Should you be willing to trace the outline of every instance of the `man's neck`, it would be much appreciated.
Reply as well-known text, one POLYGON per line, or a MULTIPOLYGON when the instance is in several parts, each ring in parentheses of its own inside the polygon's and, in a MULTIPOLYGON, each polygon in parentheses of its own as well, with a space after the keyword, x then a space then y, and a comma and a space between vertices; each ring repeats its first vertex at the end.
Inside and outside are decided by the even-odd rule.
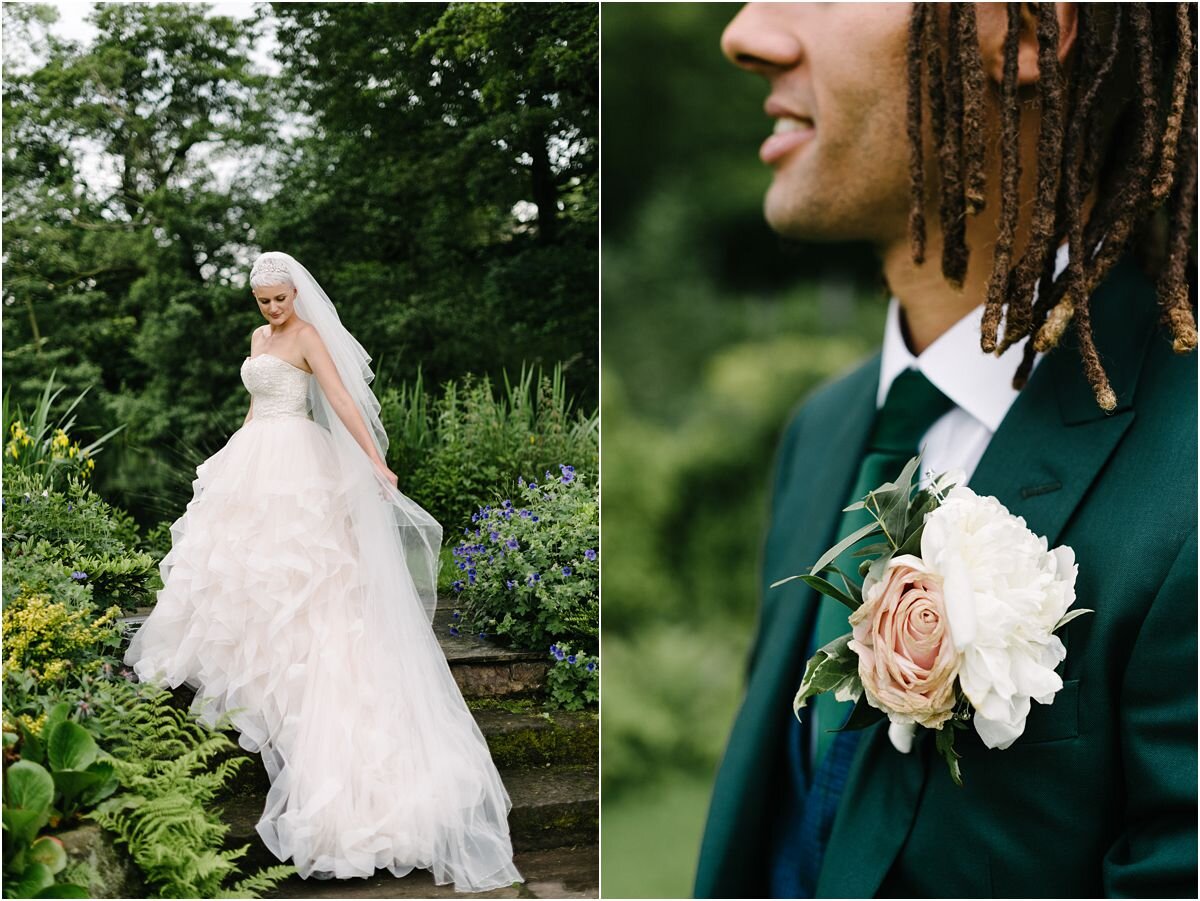
POLYGON ((888 287, 898 300, 902 309, 905 338, 911 352, 917 356, 965 315, 984 301, 989 273, 975 254, 971 255, 963 287, 955 288, 941 274, 941 241, 931 234, 924 263, 919 266, 913 263, 907 241, 893 245, 883 253, 883 268, 888 287))

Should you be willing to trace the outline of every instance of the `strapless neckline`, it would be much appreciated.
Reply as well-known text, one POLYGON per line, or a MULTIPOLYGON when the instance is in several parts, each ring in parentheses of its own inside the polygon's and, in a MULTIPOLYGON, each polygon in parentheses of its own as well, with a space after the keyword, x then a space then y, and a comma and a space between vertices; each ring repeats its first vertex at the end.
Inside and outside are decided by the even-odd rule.
POLYGON ((284 359, 269 353, 263 352, 258 355, 245 357, 245 362, 263 357, 269 357, 278 361, 291 368, 308 376, 313 375, 313 373, 296 366, 284 359))

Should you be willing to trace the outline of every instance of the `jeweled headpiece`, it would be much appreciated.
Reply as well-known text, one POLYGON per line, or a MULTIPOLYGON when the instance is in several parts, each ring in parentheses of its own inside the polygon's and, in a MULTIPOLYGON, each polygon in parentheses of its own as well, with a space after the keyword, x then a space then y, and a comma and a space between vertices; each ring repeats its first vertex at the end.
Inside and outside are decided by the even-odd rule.
POLYGON ((267 252, 260 255, 255 262, 250 273, 250 282, 252 287, 256 288, 270 285, 285 284, 292 284, 293 280, 287 261, 284 255, 273 252, 267 252))

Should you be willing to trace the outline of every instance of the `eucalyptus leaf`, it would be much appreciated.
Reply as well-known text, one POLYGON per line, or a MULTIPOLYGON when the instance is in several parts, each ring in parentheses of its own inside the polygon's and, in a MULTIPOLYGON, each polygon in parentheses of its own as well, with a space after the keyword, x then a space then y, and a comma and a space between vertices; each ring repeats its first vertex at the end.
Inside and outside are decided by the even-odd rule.
POLYGON ((848 577, 841 569, 834 565, 830 565, 825 569, 830 573, 839 577, 845 587, 847 594, 856 601, 860 605, 863 599, 861 585, 848 577))
POLYGON ((921 490, 915 497, 908 511, 908 522, 907 529, 910 530, 923 523, 925 516, 937 508, 940 503, 937 496, 929 490, 921 490))
POLYGON ((845 537, 823 555, 811 569, 810 573, 815 575, 823 571, 847 549, 866 537, 882 532, 878 523, 871 522, 845 537))
POLYGON ((800 579, 819 592, 843 604, 852 612, 861 605, 861 598, 857 599, 849 595, 822 577, 814 575, 802 575, 800 579))
POLYGON ((1052 633, 1058 630, 1076 618, 1085 614, 1094 613, 1094 609, 1080 608, 1074 610, 1068 611, 1057 623, 1051 631, 1052 633))
POLYGON ((944 724, 943 728, 935 730, 935 746, 938 754, 944 758, 948 766, 951 777, 956 786, 961 788, 963 784, 961 771, 958 761, 961 756, 954 748, 956 730, 948 724, 944 724))
POLYGON ((885 541, 864 546, 851 552, 851 557, 862 557, 873 556, 885 553, 892 550, 892 545, 885 541))
POLYGON ((924 528, 923 522, 908 534, 900 546, 896 549, 896 553, 901 555, 906 554, 920 556, 921 550, 921 544, 924 528))
POLYGON ((889 542, 894 547, 899 546, 903 539, 914 479, 920 460, 919 455, 910 459, 895 481, 886 483, 870 493, 867 505, 880 524, 889 542))

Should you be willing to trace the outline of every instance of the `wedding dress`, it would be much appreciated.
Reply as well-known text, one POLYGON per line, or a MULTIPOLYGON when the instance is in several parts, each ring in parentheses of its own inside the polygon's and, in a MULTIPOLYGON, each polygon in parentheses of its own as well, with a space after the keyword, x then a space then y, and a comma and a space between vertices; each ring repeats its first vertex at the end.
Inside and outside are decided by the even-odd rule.
POLYGON ((432 629, 410 566, 380 533, 397 526, 387 515, 386 486, 359 448, 364 467, 348 466, 331 433, 307 415, 316 377, 276 356, 262 352, 242 362, 241 379, 253 398, 252 416, 221 449, 197 467, 193 498, 171 528, 172 547, 159 566, 164 580, 153 611, 132 639, 124 659, 143 681, 194 687, 193 713, 210 724, 227 711, 244 748, 260 753, 271 783, 257 832, 277 858, 292 860, 301 876, 323 878, 368 877, 382 867, 401 877, 417 867, 431 870, 437 883, 453 882, 459 891, 483 891, 523 880, 513 865, 507 818, 511 803, 475 721, 461 696, 432 629))

